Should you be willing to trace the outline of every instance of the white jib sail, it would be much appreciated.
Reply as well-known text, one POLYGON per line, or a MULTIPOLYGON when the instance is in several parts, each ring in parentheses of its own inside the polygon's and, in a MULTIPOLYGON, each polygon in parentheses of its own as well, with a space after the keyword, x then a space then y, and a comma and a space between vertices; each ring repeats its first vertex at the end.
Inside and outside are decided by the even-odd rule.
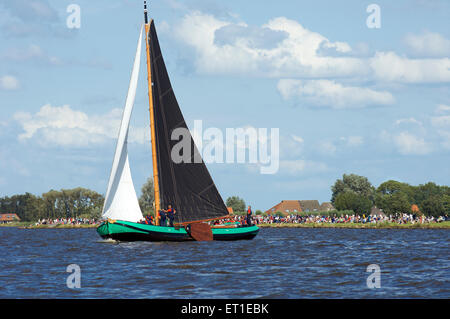
POLYGON ((140 65, 141 47, 143 29, 141 25, 140 33, 130 82, 124 110, 118 137, 116 149, 103 208, 102 217, 107 218, 135 222, 140 221, 143 217, 133 183, 128 159, 127 142, 129 126, 130 120, 135 98, 139 74, 140 65))

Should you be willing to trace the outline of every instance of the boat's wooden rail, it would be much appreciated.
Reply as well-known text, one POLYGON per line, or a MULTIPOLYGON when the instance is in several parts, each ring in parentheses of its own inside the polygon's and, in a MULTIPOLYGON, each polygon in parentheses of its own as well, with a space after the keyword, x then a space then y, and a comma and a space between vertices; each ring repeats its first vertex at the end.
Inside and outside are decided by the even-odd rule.
POLYGON ((210 227, 212 228, 210 229, 217 229, 232 228, 237 228, 240 226, 236 225, 227 226, 229 225, 226 226, 214 225, 210 227))

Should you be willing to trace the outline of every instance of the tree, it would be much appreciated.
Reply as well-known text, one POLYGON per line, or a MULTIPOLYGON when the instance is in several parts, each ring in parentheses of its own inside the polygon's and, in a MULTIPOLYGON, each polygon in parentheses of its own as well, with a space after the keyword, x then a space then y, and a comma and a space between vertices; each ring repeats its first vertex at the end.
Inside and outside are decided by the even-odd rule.
POLYGON ((401 213, 411 213, 411 204, 406 193, 398 191, 391 194, 385 194, 385 195, 378 193, 376 197, 375 202, 378 208, 382 209, 384 213, 388 215, 392 214, 393 215, 401 213))
POLYGON ((444 211, 446 215, 450 215, 450 195, 445 194, 442 199, 442 202, 444 207, 444 211))
POLYGON ((53 219, 63 217, 59 212, 59 207, 58 202, 59 192, 52 189, 48 192, 41 195, 44 201, 44 206, 45 216, 43 217, 53 219))
POLYGON ((355 193, 350 191, 342 192, 338 194, 335 200, 335 205, 336 209, 341 210, 351 210, 359 215, 365 214, 369 214, 372 206, 372 201, 366 197, 355 193))
POLYGON ((0 213, 16 213, 22 221, 31 221, 37 219, 36 216, 42 215, 44 211, 43 207, 43 203, 42 199, 34 195, 29 193, 18 195, 14 195, 11 197, 4 197, 0 199, 0 213))
POLYGON ((227 207, 232 207, 233 211, 236 212, 244 212, 246 207, 245 201, 237 196, 232 196, 227 199, 226 202, 227 207))
POLYGON ((79 217, 98 218, 100 214, 104 199, 103 195, 91 190, 79 187, 74 189, 64 189, 60 191, 51 190, 39 197, 29 193, 0 198, 0 213, 15 213, 24 221, 34 221, 45 218, 70 218, 79 217))
POLYGON ((439 197, 441 196, 433 196, 429 197, 431 198, 426 199, 421 203, 420 208, 423 213, 428 216, 432 216, 436 217, 443 216, 445 213, 445 208, 443 198, 439 197))
POLYGON ((406 194, 411 202, 414 201, 414 187, 406 183, 399 182, 394 180, 390 180, 388 181, 383 183, 379 185, 378 189, 377 187, 377 192, 383 195, 389 195, 393 194, 397 192, 402 192, 406 194))
POLYGON ((139 203, 141 210, 145 214, 147 214, 154 211, 153 204, 155 199, 154 196, 154 185, 153 180, 152 178, 148 178, 146 182, 144 184, 141 189, 141 193, 142 193, 139 199, 139 203))
POLYGON ((335 184, 331 187, 332 193, 331 203, 335 204, 336 197, 341 193, 348 192, 352 192, 367 198, 368 199, 373 202, 374 197, 375 189, 366 177, 353 174, 343 174, 343 178, 336 180, 335 184))
POLYGON ((414 202, 418 204, 420 208, 420 204, 425 200, 431 198, 429 197, 437 196, 441 196, 447 192, 448 187, 444 186, 439 186, 432 182, 427 182, 429 183, 419 185, 419 186, 414 187, 414 191, 413 196, 414 202))

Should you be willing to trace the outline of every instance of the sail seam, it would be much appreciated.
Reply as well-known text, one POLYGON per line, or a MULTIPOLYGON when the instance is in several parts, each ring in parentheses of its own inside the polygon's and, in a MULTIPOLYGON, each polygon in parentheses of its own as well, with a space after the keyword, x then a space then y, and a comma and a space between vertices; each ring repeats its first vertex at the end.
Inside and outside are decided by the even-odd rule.
POLYGON ((212 183, 210 185, 205 188, 205 189, 198 193, 199 196, 209 189, 216 184, 212 183))
POLYGON ((159 54, 158 56, 154 58, 154 62, 156 63, 158 59, 162 58, 162 54, 159 54))
POLYGON ((170 92, 172 91, 172 87, 168 87, 170 88, 168 89, 161 95, 160 96, 160 100, 166 95, 170 92))

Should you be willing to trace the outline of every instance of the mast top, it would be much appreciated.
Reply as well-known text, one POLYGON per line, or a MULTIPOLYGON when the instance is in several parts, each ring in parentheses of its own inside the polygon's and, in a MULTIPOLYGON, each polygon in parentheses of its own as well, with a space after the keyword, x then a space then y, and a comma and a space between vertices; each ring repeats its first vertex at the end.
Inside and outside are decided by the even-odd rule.
POLYGON ((147 2, 148 1, 144 0, 144 10, 145 24, 148 24, 148 20, 147 7, 147 2))

